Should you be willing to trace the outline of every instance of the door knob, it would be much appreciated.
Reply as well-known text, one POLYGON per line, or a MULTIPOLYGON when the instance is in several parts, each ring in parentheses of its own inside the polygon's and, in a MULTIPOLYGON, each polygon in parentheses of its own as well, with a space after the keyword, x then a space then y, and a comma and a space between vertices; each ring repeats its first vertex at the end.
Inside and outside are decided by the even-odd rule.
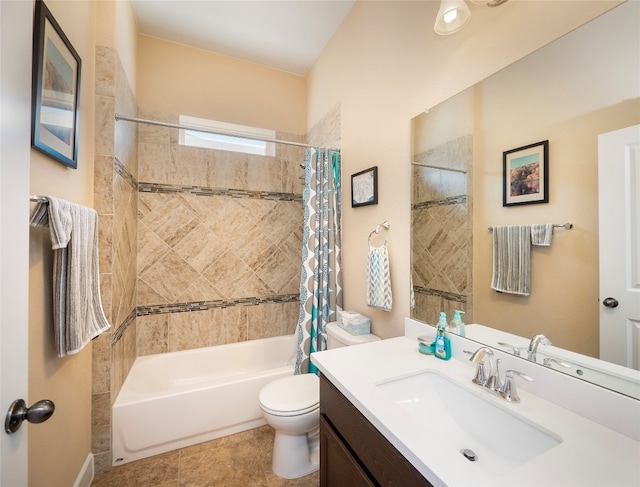
POLYGON ((51 400, 46 399, 38 401, 31 406, 27 408, 24 399, 18 399, 12 403, 5 417, 5 431, 9 434, 15 433, 20 427, 23 421, 25 420, 31 423, 41 423, 49 419, 54 412, 55 406, 51 400))
POLYGON ((619 303, 616 299, 611 297, 608 297, 604 299, 603 304, 604 306, 609 308, 613 308, 617 307, 619 303))

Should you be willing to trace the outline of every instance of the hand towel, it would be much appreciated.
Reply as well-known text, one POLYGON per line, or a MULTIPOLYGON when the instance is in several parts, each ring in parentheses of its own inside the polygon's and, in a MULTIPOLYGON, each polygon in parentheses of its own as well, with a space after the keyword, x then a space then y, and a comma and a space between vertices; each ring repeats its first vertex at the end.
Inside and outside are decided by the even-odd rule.
POLYGON ((369 307, 381 308, 385 311, 391 311, 392 307, 392 297, 389 260, 388 251, 386 245, 378 247, 369 246, 367 261, 367 303, 369 307))
POLYGON ((535 224, 531 225, 531 241, 532 245, 541 246, 550 246, 553 234, 553 223, 547 223, 545 224, 535 224))
POLYGON ((493 271, 491 288, 500 292, 528 296, 530 291, 530 274, 531 260, 530 256, 531 236, 531 225, 514 225, 512 226, 498 226, 493 228, 493 271))
POLYGON ((95 210, 53 197, 46 197, 46 202, 39 203, 35 206, 30 219, 30 225, 36 227, 49 227, 54 254, 53 271, 53 301, 55 346, 59 357, 77 353, 93 339, 111 327, 103 312, 100 295, 98 257, 98 219, 95 210))

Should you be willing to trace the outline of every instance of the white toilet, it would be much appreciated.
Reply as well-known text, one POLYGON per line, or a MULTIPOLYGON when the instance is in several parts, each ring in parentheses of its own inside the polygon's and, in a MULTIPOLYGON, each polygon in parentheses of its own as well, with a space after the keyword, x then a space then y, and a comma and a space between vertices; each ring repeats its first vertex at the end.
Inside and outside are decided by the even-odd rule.
MULTIPOLYGON (((319 377, 311 373, 292 376, 276 380, 263 387, 259 394, 259 400, 263 416, 268 424, 275 429, 272 466, 273 471, 276 475, 288 479, 298 478, 314 472, 319 466, 319 377)), ((380 338, 372 334, 356 336, 338 327, 337 323, 328 323, 327 328, 327 347, 330 349, 360 344, 380 340, 380 338)))

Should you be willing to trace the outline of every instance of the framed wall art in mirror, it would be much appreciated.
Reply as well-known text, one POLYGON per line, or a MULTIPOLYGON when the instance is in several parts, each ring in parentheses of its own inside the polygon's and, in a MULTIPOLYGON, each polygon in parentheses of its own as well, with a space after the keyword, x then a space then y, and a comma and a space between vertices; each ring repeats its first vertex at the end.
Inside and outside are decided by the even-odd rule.
POLYGON ((357 173, 356 173, 351 176, 352 207, 357 207, 376 204, 378 203, 377 176, 377 165, 357 173))
POLYGON ((32 100, 32 127, 31 146, 61 163, 77 169, 77 160, 78 108, 81 66, 81 59, 45 4, 41 0, 37 0, 35 7, 33 45, 32 100))
POLYGON ((503 152, 503 206, 508 206, 549 202, 548 149, 549 141, 547 140, 503 152))

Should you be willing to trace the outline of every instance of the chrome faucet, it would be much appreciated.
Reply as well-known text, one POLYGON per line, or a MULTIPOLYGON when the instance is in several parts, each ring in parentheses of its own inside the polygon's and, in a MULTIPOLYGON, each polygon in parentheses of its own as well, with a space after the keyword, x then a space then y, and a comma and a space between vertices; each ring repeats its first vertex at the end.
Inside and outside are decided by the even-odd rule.
POLYGON ((474 352, 469 360, 477 364, 475 376, 471 381, 482 386, 486 386, 493 372, 493 366, 492 362, 493 352, 489 347, 481 347, 474 352), (489 372, 487 373, 484 360, 485 356, 489 356, 489 372))
POLYGON ((493 351, 487 347, 481 347, 474 352, 469 360, 473 362, 477 365, 476 372, 472 382, 485 388, 509 402, 519 402, 520 400, 516 390, 515 377, 516 375, 527 381, 533 381, 534 379, 525 374, 515 370, 506 370, 504 382, 503 384, 500 379, 500 359, 495 360, 495 367, 493 364, 493 351), (489 372, 485 367, 485 357, 489 356, 489 372))
POLYGON ((536 334, 531 340, 528 350, 528 359, 531 361, 536 362, 536 356, 538 347, 540 344, 545 345, 552 345, 551 341, 543 334, 536 334))
POLYGON ((571 364, 562 361, 554 358, 547 357, 543 359, 543 365, 549 367, 553 364, 555 364, 561 367, 566 368, 572 368, 571 364))

